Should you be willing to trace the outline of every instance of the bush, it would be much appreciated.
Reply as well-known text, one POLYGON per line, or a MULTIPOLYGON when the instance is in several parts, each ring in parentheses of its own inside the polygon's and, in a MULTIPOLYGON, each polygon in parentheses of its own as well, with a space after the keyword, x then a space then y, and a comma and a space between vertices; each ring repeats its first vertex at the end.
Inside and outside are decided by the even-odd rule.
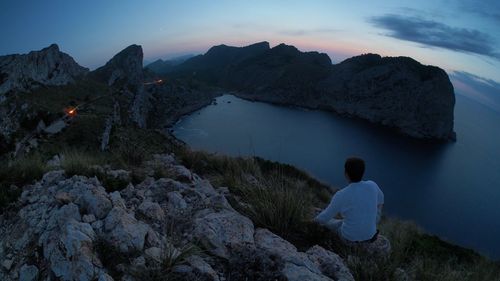
POLYGON ((242 200, 251 206, 243 207, 243 210, 253 221, 257 225, 261 227, 267 228, 285 238, 298 231, 307 219, 311 205, 311 197, 300 186, 294 185, 278 177, 273 177, 264 183, 264 186, 252 186, 241 188, 242 200))
POLYGON ((43 175, 48 169, 39 154, 31 154, 6 164, 0 165, 0 210, 2 210, 10 203, 16 200, 22 191, 21 187, 31 183, 42 178, 43 175))
POLYGON ((61 154, 63 155, 61 163, 61 167, 64 169, 67 176, 79 175, 88 176, 95 176, 99 172, 94 165, 99 165, 105 163, 105 159, 103 157, 96 154, 79 150, 66 150, 61 154))

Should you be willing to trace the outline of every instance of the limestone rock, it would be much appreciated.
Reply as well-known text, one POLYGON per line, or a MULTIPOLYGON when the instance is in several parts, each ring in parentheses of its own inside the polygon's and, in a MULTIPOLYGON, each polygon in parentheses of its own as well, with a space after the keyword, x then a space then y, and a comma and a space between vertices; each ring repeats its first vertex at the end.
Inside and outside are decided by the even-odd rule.
POLYGON ((323 275, 313 272, 309 270, 305 267, 301 266, 291 263, 286 263, 284 268, 282 272, 288 281, 331 281, 333 280, 323 275))
POLYGON ((195 219, 194 222, 194 235, 208 248, 210 252, 217 256, 228 259, 230 256, 230 249, 233 247, 240 247, 248 244, 253 245, 254 241, 254 228, 251 220, 237 213, 226 210, 219 212, 212 212, 195 219))
POLYGON ((220 279, 216 271, 206 262, 199 256, 195 255, 194 255, 186 259, 188 263, 197 273, 198 273, 203 276, 208 277, 208 280, 215 281, 219 281, 220 279))
POLYGON ((323 274, 335 280, 342 281, 354 281, 354 279, 348 268, 344 263, 341 257, 336 254, 321 247, 317 245, 308 250, 306 253, 311 261, 320 269, 323 274))
POLYGON ((38 279, 38 275, 39 271, 37 267, 33 265, 28 265, 24 264, 20 269, 19 274, 19 281, 34 281, 38 279))
MULTIPOLYGON (((112 209, 112 204, 107 195, 103 187, 99 186, 94 187, 89 189, 85 189, 79 196, 75 201, 82 209, 86 210, 89 214, 93 214, 97 219, 103 219, 108 213, 112 209)), ((72 195, 77 197, 77 194, 72 195)))
POLYGON ((53 44, 39 51, 33 51, 27 54, 19 55, 14 55, 0 56, 0 97, 10 91, 30 91, 40 85, 65 85, 73 82, 80 77, 88 73, 88 69, 80 66, 68 55, 60 51, 56 44, 53 44))
POLYGON ((121 251, 126 253, 136 251, 142 251, 144 246, 146 235, 149 229, 144 223, 136 220, 134 216, 128 213, 123 208, 114 207, 107 216, 104 222, 104 230, 106 234, 106 240, 113 245, 120 249, 121 251))
POLYGON ((92 76, 108 84, 109 85, 118 86, 122 84, 128 84, 137 86, 143 84, 143 54, 142 47, 138 45, 131 45, 126 48, 117 54, 102 67, 97 69, 91 73, 92 76))
POLYGON ((148 201, 144 201, 138 208, 138 211, 142 214, 147 218, 156 221, 160 221, 164 220, 165 216, 165 214, 163 210, 158 203, 148 201))

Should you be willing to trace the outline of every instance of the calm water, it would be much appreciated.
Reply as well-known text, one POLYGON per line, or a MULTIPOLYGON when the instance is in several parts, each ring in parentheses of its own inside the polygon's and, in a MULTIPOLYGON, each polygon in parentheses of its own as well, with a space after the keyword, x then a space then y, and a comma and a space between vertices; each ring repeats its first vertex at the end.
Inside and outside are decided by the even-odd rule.
POLYGON ((276 106, 263 103, 247 101, 228 95, 217 98, 217 105, 210 105, 182 119, 174 128, 174 134, 194 148, 236 156, 253 155, 294 165, 303 169, 319 179, 334 186, 342 187, 346 184, 343 174, 344 159, 352 154, 362 156, 367 162, 366 179, 374 179, 385 193, 385 211, 388 215, 414 220, 427 231, 438 235, 442 238, 466 247, 473 248, 494 258, 500 258, 500 142, 500 114, 457 94, 455 112, 455 128, 458 138, 457 143, 443 144, 426 144, 361 121, 339 117, 331 113, 276 106))

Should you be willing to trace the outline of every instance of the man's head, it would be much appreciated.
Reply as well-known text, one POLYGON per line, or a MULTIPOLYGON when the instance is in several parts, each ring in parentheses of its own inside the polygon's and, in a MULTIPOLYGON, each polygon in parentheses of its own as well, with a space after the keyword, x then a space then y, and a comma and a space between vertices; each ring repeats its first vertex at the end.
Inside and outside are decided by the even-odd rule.
POLYGON ((349 182, 357 182, 361 181, 362 178, 365 170, 365 164, 363 159, 356 157, 351 157, 346 159, 345 166, 345 175, 349 182))

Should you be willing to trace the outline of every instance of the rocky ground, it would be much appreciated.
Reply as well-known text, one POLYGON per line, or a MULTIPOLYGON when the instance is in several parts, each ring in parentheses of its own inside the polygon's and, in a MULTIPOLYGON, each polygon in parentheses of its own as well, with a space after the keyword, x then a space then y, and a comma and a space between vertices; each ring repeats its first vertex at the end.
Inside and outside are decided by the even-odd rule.
MULTIPOLYGON (((170 277, 180 280, 355 280, 340 256, 319 246, 314 246, 304 252, 299 252, 294 245, 268 230, 255 227, 251 220, 234 209, 226 198, 229 189, 222 187, 213 187, 210 182, 198 176, 176 162, 172 155, 155 155, 155 159, 144 164, 149 174, 153 174, 153 166, 161 165, 168 171, 169 177, 156 179, 149 177, 137 184, 130 183, 121 191, 108 192, 99 180, 78 175, 67 177, 64 171, 57 169, 46 173, 40 181, 25 187, 18 202, 0 217, 0 280, 171 280, 161 278, 170 277)), ((129 181, 130 173, 124 170, 107 170, 106 173, 129 181)))

